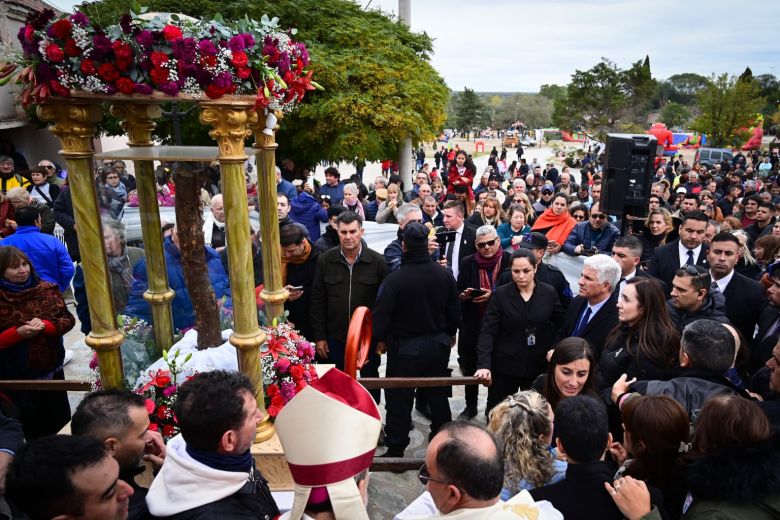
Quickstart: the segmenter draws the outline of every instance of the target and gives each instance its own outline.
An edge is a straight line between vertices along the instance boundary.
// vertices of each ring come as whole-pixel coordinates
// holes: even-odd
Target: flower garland
[[[312,80],[312,72],[305,69],[309,66],[309,54],[304,44],[293,40],[294,30],[282,31],[278,26],[278,19],[265,16],[259,21],[245,18],[233,23],[225,22],[218,14],[213,20],[200,20],[172,14],[143,15],[147,8],[139,8],[141,14],[130,13],[122,16],[118,24],[103,28],[94,24],[80,11],[57,19],[50,9],[31,14],[17,36],[22,45],[23,57],[15,63],[0,63],[0,85],[8,82],[17,66],[24,66],[16,81],[24,86],[19,98],[23,106],[44,103],[50,96],[68,97],[75,91],[112,95],[116,93],[149,95],[157,91],[173,97],[183,93],[197,98],[204,94],[209,98],[217,99],[227,95],[256,94],[256,107],[289,112],[295,108],[307,91],[322,88]]]
[[[283,407],[299,392],[306,386],[318,378],[314,364],[315,349],[313,344],[307,341],[289,323],[279,323],[274,319],[272,327],[262,327],[268,338],[261,348],[262,370],[263,384],[265,388],[266,409],[271,417],[276,417]]]

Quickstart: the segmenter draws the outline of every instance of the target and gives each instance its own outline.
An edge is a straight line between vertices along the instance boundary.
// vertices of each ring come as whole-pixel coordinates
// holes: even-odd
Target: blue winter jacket
[[[316,199],[306,192],[302,192],[298,196],[290,202],[291,207],[289,216],[293,221],[304,225],[307,229],[312,242],[315,242],[321,236],[320,227],[320,223],[328,222],[327,212],[319,203]]]
[[[179,249],[173,244],[169,236],[164,242],[164,254],[169,284],[175,295],[171,305],[173,315],[174,327],[179,330],[191,327],[195,324],[195,314],[189,294],[186,287]],[[151,306],[143,297],[144,292],[148,289],[148,283],[146,265],[146,259],[138,262],[133,269],[134,280],[126,309],[125,314],[145,320],[149,323],[153,323]],[[215,295],[218,300],[225,296],[229,297],[225,305],[231,306],[229,280],[218,254],[215,250],[209,247],[205,247],[205,252],[209,276]]]
[[[285,179],[281,179],[277,184],[277,193],[282,193],[288,198],[288,202],[292,202],[298,195],[297,191],[294,185]]]
[[[620,236],[620,232],[617,227],[610,223],[606,223],[605,227],[601,233],[594,231],[589,221],[577,223],[570,233],[562,248],[564,252],[570,255],[577,255],[574,251],[577,245],[582,244],[586,250],[594,246],[597,248],[599,253],[611,254],[612,248],[616,239]]]
[[[19,249],[27,255],[33,267],[42,280],[48,281],[57,284],[61,292],[65,291],[69,286],[74,273],[74,268],[72,260],[66,248],[58,239],[53,236],[41,233],[39,228],[35,226],[19,226],[15,233],[3,239],[0,246],[13,246]]]

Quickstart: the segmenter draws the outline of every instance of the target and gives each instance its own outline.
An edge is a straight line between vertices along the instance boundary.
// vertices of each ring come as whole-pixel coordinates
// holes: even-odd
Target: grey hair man
[[[55,224],[55,218],[53,210],[46,204],[32,197],[25,187],[17,187],[9,190],[6,196],[12,206],[17,210],[23,207],[33,207],[37,209],[41,217],[41,232],[53,236]],[[11,221],[7,223],[15,228],[15,222]]]
[[[585,259],[581,275],[578,281],[579,291],[568,309],[566,319],[558,334],[558,339],[570,336],[580,337],[588,340],[594,349],[598,357],[608,334],[618,324],[618,318],[616,305],[618,292],[616,291],[622,272],[621,266],[610,256],[602,254],[598,254]]]
[[[410,222],[422,222],[423,218],[421,207],[413,203],[404,203],[399,208],[396,214],[399,230],[403,230],[406,225]],[[393,272],[399,268],[401,264],[402,248],[402,242],[400,236],[388,244],[384,251],[384,258],[387,263],[389,272]],[[438,244],[435,237],[430,237],[428,248],[433,260],[438,260]]]

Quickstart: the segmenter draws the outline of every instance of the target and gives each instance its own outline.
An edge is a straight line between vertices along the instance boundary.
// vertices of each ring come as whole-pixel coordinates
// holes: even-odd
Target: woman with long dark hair
[[[688,415],[683,407],[675,400],[667,396],[639,396],[626,399],[622,404],[621,411],[624,434],[624,440],[622,444],[615,442],[610,447],[610,453],[617,464],[621,465],[617,475],[632,477],[641,480],[663,491],[664,507],[670,518],[680,518],[685,495],[685,488],[682,476],[683,455],[687,452],[690,433],[690,424]]]
[[[447,187],[448,193],[456,193],[455,186],[460,185],[467,188],[468,198],[473,200],[474,196],[472,190],[472,186],[474,178],[476,174],[476,168],[472,161],[464,150],[458,150],[455,155],[454,160],[450,162],[448,173],[448,183]]]
[[[722,395],[711,398],[704,404],[697,420],[693,440],[692,461],[685,466],[686,484],[692,500],[684,510],[686,520],[701,520],[719,518],[777,519],[780,514],[780,448],[777,436],[773,436],[769,421],[756,403],[735,395]]]
[[[668,313],[663,288],[658,280],[647,277],[635,277],[628,281],[617,303],[619,322],[606,339],[600,360],[601,383],[605,402],[609,402],[611,387],[624,372],[630,379],[635,377],[640,380],[659,379],[667,379],[669,371],[677,364],[680,342],[679,335]]]
[[[548,364],[546,373],[540,376],[534,384],[534,388],[539,390],[545,397],[554,411],[560,401],[566,398],[581,395],[597,396],[594,383],[597,364],[592,350],[587,340],[577,337],[568,337],[560,341],[552,351]]]

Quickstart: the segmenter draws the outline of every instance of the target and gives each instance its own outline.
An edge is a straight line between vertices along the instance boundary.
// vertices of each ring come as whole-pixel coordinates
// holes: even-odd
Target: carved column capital
[[[252,133],[248,126],[256,124],[258,117],[257,113],[249,110],[252,106],[248,103],[236,102],[229,105],[204,103],[201,104],[200,122],[213,128],[208,133],[217,143],[220,150],[219,163],[241,163],[247,159],[244,146],[244,141]]]
[[[37,109],[37,115],[43,121],[52,123],[49,127],[50,132],[60,138],[63,148],[60,154],[67,158],[90,157],[94,154],[91,141],[96,132],[96,124],[102,120],[102,112],[99,105],[91,104],[63,104],[40,105]]]
[[[128,135],[128,144],[131,146],[150,146],[154,145],[151,135],[156,126],[156,119],[160,118],[162,114],[160,106],[155,104],[140,104],[118,103],[111,106],[110,111],[111,115],[121,120],[121,125]]]

